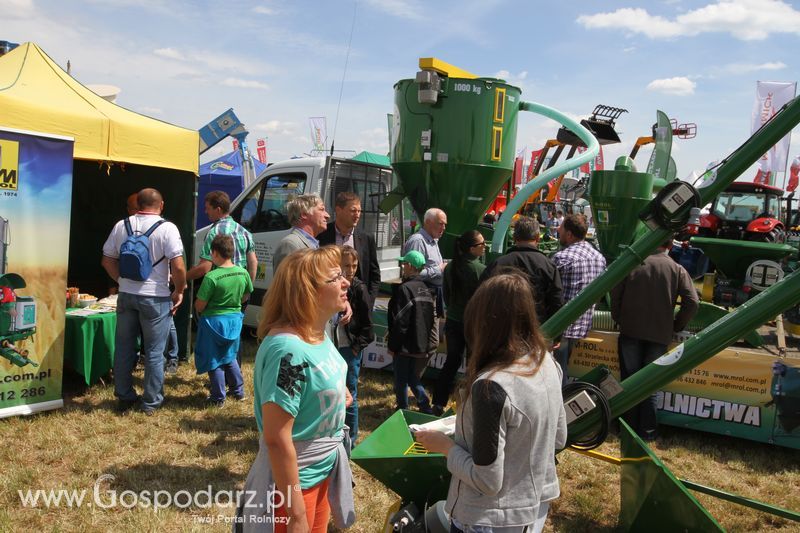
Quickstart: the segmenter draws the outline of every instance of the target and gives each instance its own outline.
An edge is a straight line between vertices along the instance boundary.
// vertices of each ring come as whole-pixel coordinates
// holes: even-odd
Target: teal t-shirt
[[[293,440],[301,441],[340,435],[344,427],[346,391],[345,379],[347,366],[332,342],[327,338],[319,345],[308,344],[295,335],[282,334],[265,337],[259,348],[256,359],[254,378],[255,414],[259,433],[263,432],[262,414],[261,409],[263,404],[273,402],[295,418],[292,433]],[[313,487],[327,478],[335,463],[336,451],[321,462],[298,471],[302,489]]]
[[[244,269],[238,266],[219,268],[208,272],[205,276],[197,294],[197,298],[208,302],[203,314],[208,316],[241,312],[242,298],[244,294],[253,292],[253,286],[249,273]]]

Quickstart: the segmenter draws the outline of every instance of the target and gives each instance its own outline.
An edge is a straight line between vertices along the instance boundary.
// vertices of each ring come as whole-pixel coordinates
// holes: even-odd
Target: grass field
[[[153,418],[135,412],[124,416],[114,413],[113,386],[100,384],[83,391],[67,373],[64,409],[32,416],[0,420],[2,440],[0,479],[0,531],[231,531],[224,518],[233,515],[233,507],[226,505],[226,491],[240,490],[258,447],[251,399],[244,402],[228,401],[223,408],[204,408],[206,376],[197,376],[190,363],[182,365],[177,376],[166,379],[166,404]],[[653,449],[677,476],[767,502],[796,511],[800,509],[800,453],[793,450],[667,427]],[[616,531],[619,508],[619,468],[567,451],[559,454],[562,497],[553,504],[546,531]],[[355,465],[357,522],[350,532],[377,532],[396,497]],[[800,524],[700,495],[703,504],[730,531],[800,531]],[[364,370],[359,394],[362,438],[391,414],[393,399],[390,373]],[[167,491],[171,493],[207,491],[209,486],[221,505],[205,506],[205,497],[199,497],[199,506],[184,507],[187,495],[178,496],[178,504],[154,512],[152,506],[140,507],[142,492]],[[58,507],[23,507],[19,493],[40,489],[71,489],[85,492],[83,504],[69,506],[64,499]],[[255,341],[248,341],[243,368],[249,395],[252,399],[252,373]],[[612,438],[599,451],[618,457],[618,443]]]

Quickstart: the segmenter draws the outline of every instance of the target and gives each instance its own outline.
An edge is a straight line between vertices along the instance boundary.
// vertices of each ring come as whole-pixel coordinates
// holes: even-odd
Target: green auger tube
[[[617,284],[660,244],[670,237],[672,233],[669,229],[655,229],[649,231],[624,250],[617,259],[612,262],[606,271],[542,325],[542,331],[546,338],[555,339],[587,309],[598,301]],[[715,177],[705,182],[699,190],[701,206],[706,204],[718,195],[765,152],[788,133],[800,122],[800,97],[796,97],[788,103],[767,123],[747,140],[744,144],[725,159],[719,166]]]

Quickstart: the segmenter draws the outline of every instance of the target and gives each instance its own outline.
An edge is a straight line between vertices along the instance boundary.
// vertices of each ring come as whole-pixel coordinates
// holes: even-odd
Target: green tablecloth
[[[86,384],[91,385],[107,374],[113,366],[115,343],[116,313],[112,312],[84,316],[66,315],[65,340],[64,354],[65,362],[69,365],[79,374],[85,377]]]

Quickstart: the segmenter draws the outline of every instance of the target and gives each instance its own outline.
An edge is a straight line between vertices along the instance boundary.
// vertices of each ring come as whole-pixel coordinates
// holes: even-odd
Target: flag
[[[580,172],[587,174],[591,174],[592,171],[600,170],[604,170],[604,159],[603,157],[602,144],[599,148],[598,153],[593,161],[590,161],[585,163],[579,167]],[[578,155],[583,153],[588,149],[585,147],[578,147],[577,149]]]
[[[791,192],[795,190],[798,186],[798,182],[800,181],[800,155],[793,160],[790,169],[790,174],[788,182],[786,189],[787,192]]]
[[[773,180],[771,179],[772,173],[769,169],[769,162],[766,156],[762,156],[758,163],[759,167],[756,175],[754,179],[754,183],[766,185],[771,185]]]
[[[594,171],[600,171],[604,170],[604,158],[602,145],[600,145],[598,153],[594,161]]]
[[[528,169],[527,177],[526,181],[530,181],[534,177],[533,174],[534,170],[537,165],[539,160],[541,157],[543,150],[535,150],[532,151],[530,163]]]
[[[314,151],[325,152],[327,141],[327,130],[326,117],[309,117],[312,145]]]
[[[257,158],[261,163],[266,164],[267,162],[266,138],[256,140],[257,152]]]
[[[236,139],[232,139],[232,143],[233,151],[239,151],[239,141]]]
[[[758,81],[756,97],[752,113],[751,133],[755,133],[762,125],[768,121],[790,100],[796,95],[796,82],[764,82]],[[763,156],[759,164],[757,179],[767,179],[766,184],[774,184],[776,172],[784,172],[787,164],[790,139],[791,134],[789,133],[775,145]]]

